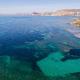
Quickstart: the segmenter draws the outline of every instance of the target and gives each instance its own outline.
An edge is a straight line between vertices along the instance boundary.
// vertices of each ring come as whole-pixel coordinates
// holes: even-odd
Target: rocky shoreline
[[[78,27],[80,27],[80,18],[78,19],[74,19],[71,23],[74,25]]]

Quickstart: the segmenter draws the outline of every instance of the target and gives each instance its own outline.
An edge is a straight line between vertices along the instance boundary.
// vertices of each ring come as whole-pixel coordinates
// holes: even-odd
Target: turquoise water
[[[24,16],[26,17],[20,16],[0,16],[0,79],[3,80],[54,80],[64,80],[68,79],[72,80],[78,80],[80,79],[79,74],[80,76],[80,38],[74,35],[77,33],[76,35],[80,33],[80,28],[70,24],[70,23],[75,17],[49,17],[31,16]],[[61,61],[64,60],[66,61]],[[68,54],[70,55],[67,55]]]

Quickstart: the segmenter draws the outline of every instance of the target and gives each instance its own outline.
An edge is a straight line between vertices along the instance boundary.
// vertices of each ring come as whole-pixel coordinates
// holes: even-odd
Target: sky
[[[67,8],[68,9],[73,8],[71,9],[76,8],[77,9],[78,8],[79,10],[80,6],[80,0],[0,0],[0,14],[9,14],[24,13],[38,12],[53,11]]]

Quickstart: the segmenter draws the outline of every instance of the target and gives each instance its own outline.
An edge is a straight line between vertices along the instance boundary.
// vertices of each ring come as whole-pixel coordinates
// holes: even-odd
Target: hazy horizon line
[[[80,8],[61,8],[63,9],[59,9],[50,11],[49,10],[43,11],[35,11],[35,10],[31,12],[19,12],[15,13],[17,12],[11,13],[0,13],[0,17],[2,14],[3,16],[6,15],[29,15],[33,13],[40,13],[51,12],[55,12],[60,10],[64,10],[75,9],[77,10],[80,9]]]

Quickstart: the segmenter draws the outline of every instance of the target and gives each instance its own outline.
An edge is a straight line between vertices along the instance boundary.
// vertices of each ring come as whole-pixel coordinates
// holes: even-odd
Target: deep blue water
[[[25,17],[21,16],[0,16],[0,56],[8,55],[9,56],[13,56],[16,58],[14,59],[23,60],[29,62],[31,62],[34,69],[35,63],[35,62],[43,59],[49,55],[49,54],[58,50],[64,52],[69,51],[71,49],[75,49],[73,48],[78,49],[76,48],[80,49],[80,39],[76,37],[72,34],[69,31],[68,33],[69,28],[71,30],[77,30],[77,28],[76,28],[72,25],[69,23],[76,17],[54,17],[50,16],[46,17],[34,16],[23,16]],[[78,31],[80,30],[79,28]],[[51,46],[52,44],[52,48]]]
[[[51,33],[53,37],[51,38],[55,38],[53,39],[57,41],[55,41],[56,43],[59,39],[60,42],[63,42],[63,40],[68,42],[68,41],[70,42],[71,40],[74,44],[73,46],[77,45],[78,47],[77,40],[79,39],[74,38],[71,34],[67,32],[67,29],[72,29],[73,27],[69,24],[70,22],[74,17],[37,17],[39,16],[35,17],[29,16],[28,18],[27,16],[25,17],[14,16],[14,17],[7,16],[5,17],[0,17],[0,45],[4,45],[2,44],[7,45],[7,44],[9,45],[22,44],[26,42],[32,42],[36,40],[42,40],[50,33]]]
[[[38,43],[39,42],[43,42],[43,45],[52,44],[54,44],[56,47],[57,48],[62,51],[65,51],[69,49],[76,48],[80,48],[80,39],[77,38],[67,31],[68,29],[72,29],[71,30],[75,27],[71,25],[70,26],[70,22],[76,17],[49,17],[29,16],[24,17],[22,16],[1,16],[0,19],[0,54],[3,55],[8,55],[12,56],[16,55],[18,57],[22,56],[26,58],[25,56],[27,56],[28,59],[32,61],[33,60],[32,58],[35,53],[36,53],[36,49],[34,49],[34,48],[30,46],[30,49],[22,49],[24,48],[18,49],[20,48],[16,49],[12,47],[15,46],[19,46],[28,44],[29,46],[32,43],[34,43],[34,45]],[[41,56],[40,59],[42,59]]]

